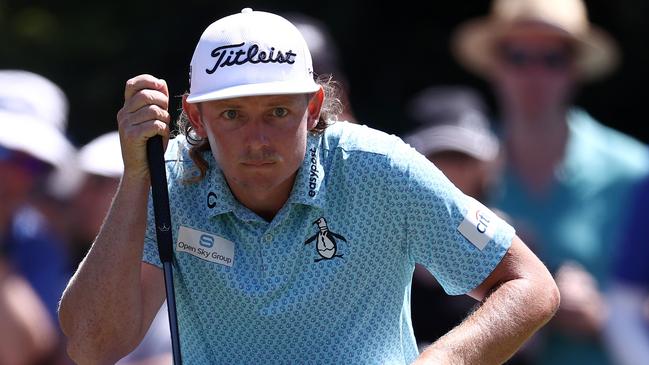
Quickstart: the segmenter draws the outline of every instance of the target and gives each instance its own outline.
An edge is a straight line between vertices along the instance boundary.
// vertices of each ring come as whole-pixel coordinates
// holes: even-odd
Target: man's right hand
[[[143,74],[126,81],[124,96],[125,100],[124,105],[117,114],[117,118],[124,166],[124,179],[149,179],[149,171],[147,162],[146,145],[148,139],[156,135],[162,135],[165,147],[169,137],[169,130],[170,116],[167,110],[169,102],[169,92],[166,82],[151,75]]]

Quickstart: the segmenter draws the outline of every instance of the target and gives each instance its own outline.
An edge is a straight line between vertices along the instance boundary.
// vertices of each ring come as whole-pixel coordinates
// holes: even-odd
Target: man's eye
[[[284,117],[288,114],[288,110],[286,108],[280,107],[278,107],[273,109],[272,114],[274,117],[278,117],[279,118]]]
[[[232,120],[237,118],[238,116],[238,112],[235,110],[226,110],[220,115],[225,119]]]

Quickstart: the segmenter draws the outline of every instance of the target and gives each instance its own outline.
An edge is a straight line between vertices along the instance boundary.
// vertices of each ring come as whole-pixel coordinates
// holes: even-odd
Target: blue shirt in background
[[[582,110],[574,109],[567,114],[569,130],[568,142],[563,162],[556,172],[553,185],[541,197],[529,191],[513,170],[506,168],[501,185],[494,196],[493,205],[512,217],[520,235],[534,250],[553,272],[569,260],[581,265],[597,279],[601,289],[605,289],[611,272],[611,259],[616,251],[622,225],[627,217],[630,188],[649,172],[649,153],[646,146],[628,136],[600,124]],[[548,328],[550,334],[539,363],[556,365],[567,364],[610,364],[603,348],[597,341],[565,336]]]
[[[10,231],[6,242],[9,260],[17,272],[26,279],[43,302],[51,317],[53,323],[58,323],[57,309],[60,299],[69,279],[72,275],[66,244],[58,234],[56,234],[44,216],[35,208],[28,206],[23,206],[13,218]]]
[[[649,205],[649,179],[646,179],[634,190],[633,199],[630,204],[630,208],[627,222],[625,222],[625,230],[623,231],[621,243],[617,251],[614,272],[614,277],[622,283],[645,289],[649,289],[649,225],[644,211]]]

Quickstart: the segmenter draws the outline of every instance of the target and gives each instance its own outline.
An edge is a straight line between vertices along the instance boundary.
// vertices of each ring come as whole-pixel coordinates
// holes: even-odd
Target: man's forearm
[[[498,287],[483,301],[482,305],[458,326],[427,348],[418,359],[416,364],[501,364],[511,357],[522,344],[536,331],[551,318],[558,305],[559,298],[555,286],[546,287],[541,283],[531,281],[527,279],[517,279],[506,282]]]
[[[148,184],[127,184],[123,179],[107,218],[95,242],[66,289],[62,299],[59,315],[63,331],[69,338],[69,350],[73,352],[80,348],[90,353],[97,353],[113,351],[112,347],[121,341],[127,343],[140,332],[142,304],[140,279],[142,249],[146,219],[146,204],[148,193]]]

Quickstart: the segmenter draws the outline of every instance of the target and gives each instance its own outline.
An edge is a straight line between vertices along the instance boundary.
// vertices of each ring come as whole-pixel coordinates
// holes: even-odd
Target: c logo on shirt
[[[213,192],[209,192],[207,195],[207,204],[208,208],[212,209],[212,208],[216,207],[216,203],[217,195]],[[214,199],[211,199],[212,198]]]
[[[477,230],[481,233],[485,233],[487,231],[490,221],[485,214],[483,214],[480,210],[476,210],[476,218],[478,222],[477,226]]]

